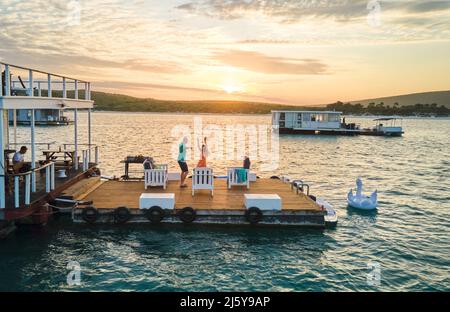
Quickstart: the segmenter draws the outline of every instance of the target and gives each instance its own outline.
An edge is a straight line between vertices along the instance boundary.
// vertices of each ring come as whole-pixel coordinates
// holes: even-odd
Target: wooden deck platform
[[[298,211],[319,212],[323,210],[319,205],[303,193],[297,194],[295,190],[291,190],[290,185],[279,180],[267,179],[259,179],[255,182],[252,182],[249,191],[244,187],[234,187],[230,190],[227,189],[227,184],[226,180],[220,179],[216,179],[214,183],[214,196],[211,197],[209,191],[197,191],[194,197],[191,193],[191,179],[187,179],[188,188],[179,188],[179,182],[175,181],[169,182],[167,189],[165,190],[161,187],[150,188],[145,190],[143,182],[135,181],[108,181],[96,183],[92,183],[84,192],[78,187],[74,186],[74,192],[84,195],[74,197],[79,200],[93,201],[93,205],[98,209],[113,209],[123,206],[133,209],[139,209],[139,198],[142,193],[175,193],[175,209],[181,209],[187,207],[191,207],[197,210],[245,210],[244,203],[244,194],[278,194],[282,200],[282,211]]]

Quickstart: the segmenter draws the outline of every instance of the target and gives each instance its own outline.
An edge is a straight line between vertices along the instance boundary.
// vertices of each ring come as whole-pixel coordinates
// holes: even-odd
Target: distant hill
[[[302,108],[297,106],[255,102],[237,101],[175,101],[161,100],[149,98],[145,99],[128,96],[124,95],[99,92],[92,92],[91,96],[95,103],[95,110],[116,111],[143,112],[172,112],[195,113],[217,113],[268,114],[273,110],[297,110]]]
[[[177,101],[161,100],[150,98],[138,98],[125,95],[100,92],[93,91],[91,95],[95,103],[95,110],[112,111],[143,112],[169,112],[192,113],[215,113],[220,114],[229,113],[252,114],[268,114],[273,110],[320,110],[329,109],[351,114],[379,114],[384,115],[389,114],[412,115],[449,115],[450,101],[450,91],[443,91],[420,93],[347,102],[338,102],[328,105],[306,106],[299,106],[258,102],[240,101]]]
[[[419,104],[436,104],[439,106],[443,105],[448,108],[450,108],[450,91],[437,91],[433,92],[416,93],[403,95],[384,97],[354,101],[350,101],[345,103],[360,104],[367,107],[371,103],[378,104],[382,102],[386,105],[393,106],[396,102],[400,106],[407,106]]]

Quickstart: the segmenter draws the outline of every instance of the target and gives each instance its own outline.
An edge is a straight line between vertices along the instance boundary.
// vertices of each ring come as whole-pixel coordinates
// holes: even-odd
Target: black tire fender
[[[145,214],[147,218],[151,223],[155,224],[159,223],[163,220],[165,216],[165,212],[164,211],[161,207],[157,206],[152,206],[150,209],[146,210]]]
[[[182,209],[181,209],[178,214],[179,218],[183,223],[188,224],[193,222],[196,218],[196,211],[191,207],[186,207]]]
[[[95,223],[98,220],[99,216],[99,211],[93,206],[89,206],[83,209],[81,215],[83,220],[88,223],[91,224]]]
[[[255,207],[250,207],[245,213],[246,220],[251,224],[255,224],[259,223],[262,219],[263,215],[262,211],[259,208]]]
[[[128,222],[131,218],[131,214],[130,210],[126,207],[119,207],[115,209],[113,213],[115,222],[121,224]]]

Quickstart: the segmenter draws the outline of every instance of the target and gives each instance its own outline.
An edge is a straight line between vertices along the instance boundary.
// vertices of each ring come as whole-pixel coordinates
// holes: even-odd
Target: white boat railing
[[[41,142],[43,143],[35,143],[36,146],[44,146],[48,149],[52,148],[50,147],[56,144],[56,142],[51,142],[47,143]],[[10,142],[9,145],[10,146],[14,146],[18,147],[23,146],[29,146],[32,144],[30,143],[14,143]]]
[[[92,163],[91,158],[93,154],[94,156],[94,164],[98,164],[99,156],[99,150],[98,146],[91,146],[86,149],[82,150],[82,157],[83,171],[87,171],[89,168],[89,164]]]
[[[49,193],[55,189],[55,162],[49,162],[49,163],[28,172],[8,175],[5,175],[5,178],[13,180],[14,190],[14,208],[21,208],[20,198],[21,192],[20,183],[21,177],[24,181],[24,186],[23,190],[24,194],[24,205],[26,206],[30,205],[31,201],[31,194],[36,192],[36,190],[33,192],[32,181],[33,177],[36,173],[41,172],[45,169],[45,192]]]
[[[310,188],[309,184],[305,183],[301,180],[294,180],[292,181],[291,182],[291,190],[294,188],[296,188],[296,192],[297,194],[301,193],[299,192],[304,193],[305,188],[307,189],[306,194],[308,197],[310,193]]]
[[[99,146],[98,146],[94,144],[78,144],[78,146],[84,146],[85,148],[81,150],[82,154],[82,158],[83,168],[85,170],[87,170],[90,163],[97,165],[99,164]],[[70,143],[71,144],[67,143],[62,145],[65,151],[68,147],[75,145]],[[92,159],[92,155],[94,156]],[[86,165],[87,167],[84,166]]]
[[[91,101],[91,87],[90,82],[42,71],[6,63],[0,61],[0,71],[3,75],[0,75],[0,97],[5,97],[16,96],[17,91],[24,91],[24,96],[35,97],[44,97],[42,91],[47,91],[45,97],[54,98],[83,100]],[[28,76],[26,80],[22,80],[21,76],[14,77],[12,70],[25,71]],[[74,94],[72,98],[68,97],[68,86],[73,86],[72,90]],[[38,75],[42,75],[46,76],[46,80],[35,80],[34,77]],[[59,88],[55,90],[62,92],[60,96],[55,96],[54,90],[57,85]],[[80,91],[84,91],[84,99],[79,98]],[[21,88],[16,88],[16,84],[20,84]],[[80,88],[82,84],[85,88]],[[37,94],[35,94],[35,90],[37,90]]]

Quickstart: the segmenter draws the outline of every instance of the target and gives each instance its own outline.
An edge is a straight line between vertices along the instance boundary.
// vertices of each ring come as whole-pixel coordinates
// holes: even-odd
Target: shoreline
[[[135,114],[168,115],[198,115],[213,116],[217,115],[228,116],[255,116],[253,115],[262,116],[271,116],[271,113],[218,113],[196,112],[157,112],[135,111],[130,111],[108,110],[97,110],[93,109],[94,114],[98,112],[102,113]],[[389,116],[393,116],[405,119],[449,119],[450,115],[448,116],[423,116],[405,115],[407,116],[399,115],[353,115],[344,114],[341,115],[350,118],[364,118],[366,119],[384,117]]]

